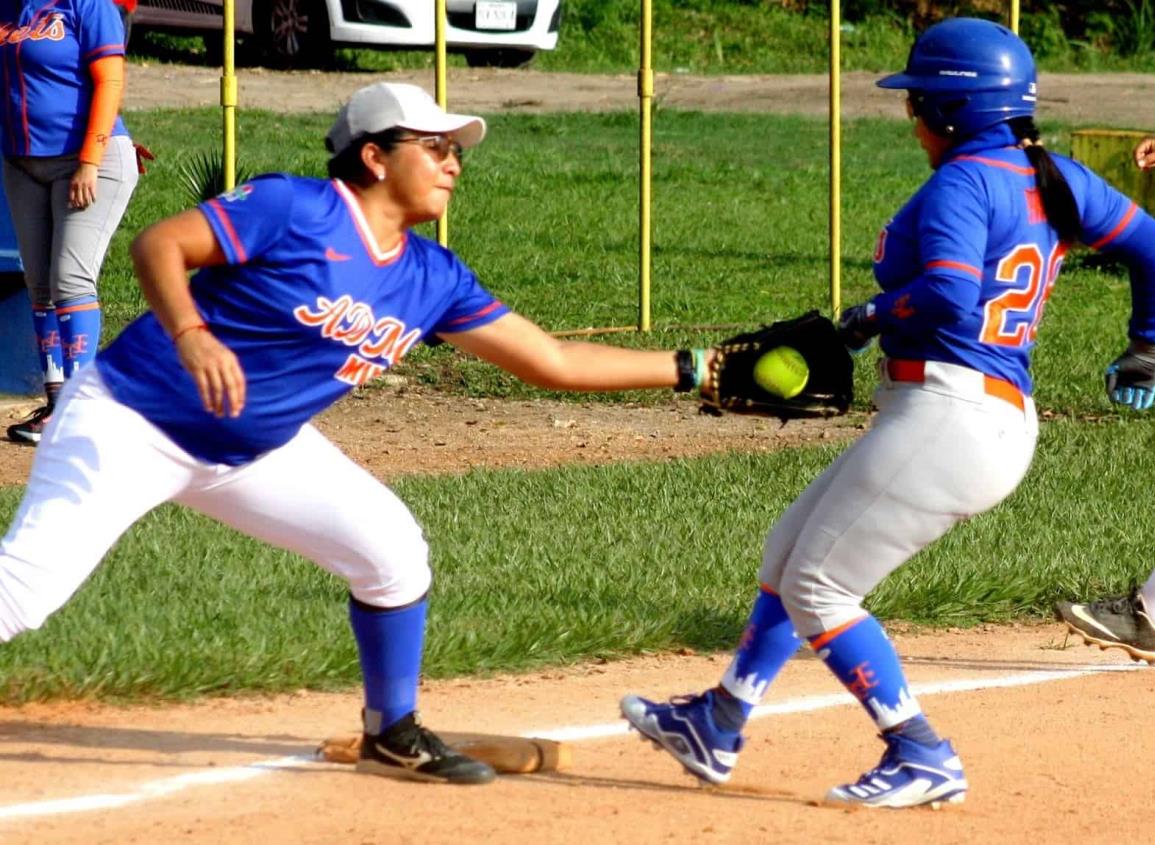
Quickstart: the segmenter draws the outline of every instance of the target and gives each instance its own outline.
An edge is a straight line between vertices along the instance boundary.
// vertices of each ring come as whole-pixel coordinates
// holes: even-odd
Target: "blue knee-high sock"
[[[740,730],[774,678],[802,644],[802,640],[798,637],[779,596],[764,586],[755,603],[738,647],[721,683],[722,687],[730,696],[720,696],[715,706],[715,719],[719,726],[731,730]]]
[[[65,377],[70,378],[82,367],[90,363],[95,357],[98,351],[102,322],[102,312],[97,296],[84,296],[56,304],[56,313],[60,331]]]
[[[365,694],[365,717],[366,731],[375,734],[415,710],[418,685],[422,661],[427,599],[423,598],[402,607],[389,609],[372,607],[350,597],[350,620],[359,651]]]
[[[860,702],[882,731],[896,731],[925,744],[935,744],[940,741],[927,722],[917,701],[911,694],[896,651],[878,621],[870,614],[845,625],[810,639],[811,645],[820,657],[844,685]]]
[[[50,404],[54,403],[55,393],[59,393],[59,386],[64,378],[64,371],[60,333],[55,310],[53,306],[34,306],[32,312],[33,326],[39,350],[38,358]]]

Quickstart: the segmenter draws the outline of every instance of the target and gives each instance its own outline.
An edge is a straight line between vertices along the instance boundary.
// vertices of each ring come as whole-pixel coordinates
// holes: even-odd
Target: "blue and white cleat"
[[[968,786],[960,760],[949,740],[944,740],[935,746],[927,746],[894,734],[882,736],[888,747],[877,767],[863,774],[856,783],[835,787],[825,796],[828,802],[874,807],[900,808],[929,805],[935,810],[943,803],[963,803]]]
[[[672,698],[669,703],[657,703],[635,695],[627,695],[620,702],[621,713],[630,725],[655,744],[675,757],[689,773],[709,784],[721,784],[728,781],[743,744],[742,736],[737,732],[723,730],[715,724],[712,714],[714,692],[710,690],[698,696],[684,696]]]

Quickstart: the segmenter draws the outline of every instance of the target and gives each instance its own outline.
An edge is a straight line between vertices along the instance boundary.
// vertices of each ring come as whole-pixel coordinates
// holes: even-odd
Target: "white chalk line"
[[[114,809],[138,802],[170,795],[194,786],[215,785],[251,780],[277,770],[305,766],[328,765],[309,755],[294,755],[260,761],[235,767],[211,769],[148,782],[130,792],[92,795],[0,806],[0,820],[24,819],[98,810]],[[1108,672],[1121,672],[1147,669],[1144,664],[1106,664],[1102,665],[1079,665],[1051,670],[1037,670],[991,678],[958,679],[911,684],[912,695],[918,697],[1040,684]],[[801,696],[757,707],[751,715],[751,719],[816,711],[857,704],[857,700],[845,691],[833,694]],[[610,738],[628,733],[627,724],[619,721],[604,724],[526,731],[521,736],[573,742]]]

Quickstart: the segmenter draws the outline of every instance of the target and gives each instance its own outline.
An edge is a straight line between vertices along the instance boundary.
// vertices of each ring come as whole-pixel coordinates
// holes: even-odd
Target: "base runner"
[[[880,762],[855,781],[832,788],[827,800],[870,807],[904,807],[962,801],[969,786],[957,750],[934,729],[911,693],[893,645],[861,601],[885,577],[962,520],[991,509],[1015,489],[1032,460],[1037,430],[1028,366],[1037,328],[1066,252],[1075,240],[1117,254],[1132,267],[1133,306],[1130,333],[1138,345],[1155,341],[1155,221],[1084,166],[1044,150],[1033,120],[1037,93],[1034,61],[1026,45],[1008,29],[988,21],[959,18],[929,28],[912,47],[906,70],[879,81],[879,86],[906,91],[908,116],[935,173],[882,230],[874,257],[874,271],[883,293],[844,312],[840,324],[847,346],[861,348],[881,334],[882,383],[875,397],[879,412],[870,431],[835,460],[787,510],[766,539],[759,579],[762,587],[730,667],[715,689],[663,703],[626,695],[620,707],[631,725],[672,754],[688,771],[706,782],[724,783],[738,760],[744,724],[786,662],[805,640],[863,706],[887,745]]]

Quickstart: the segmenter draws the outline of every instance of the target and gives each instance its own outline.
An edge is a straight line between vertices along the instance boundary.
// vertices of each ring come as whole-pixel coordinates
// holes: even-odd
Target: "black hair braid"
[[[1047,221],[1057,232],[1062,242],[1073,243],[1081,238],[1082,230],[1079,211],[1069,184],[1044,146],[1040,142],[1040,133],[1032,118],[1028,116],[1010,120],[1009,124],[1017,139],[1024,143],[1023,148],[1036,174],[1036,184]]]

